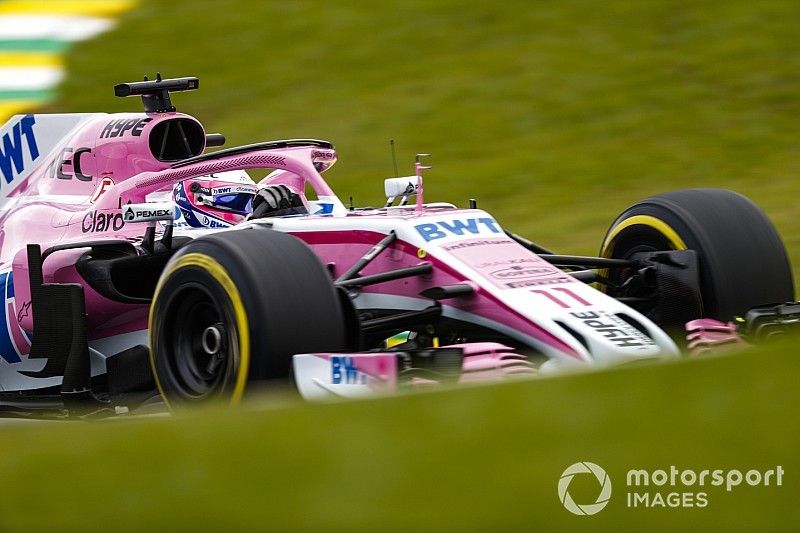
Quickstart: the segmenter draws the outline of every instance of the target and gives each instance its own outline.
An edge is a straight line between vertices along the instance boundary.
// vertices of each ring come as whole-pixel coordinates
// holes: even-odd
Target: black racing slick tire
[[[168,262],[157,286],[150,312],[150,347],[152,368],[160,392],[170,407],[216,399],[236,405],[248,391],[275,380],[289,378],[292,354],[326,351],[340,351],[346,347],[346,327],[340,300],[327,271],[310,248],[293,236],[262,228],[252,228],[217,233],[199,238],[182,247]]]
[[[757,305],[786,302],[795,299],[792,272],[784,245],[776,229],[763,211],[747,198],[733,191],[718,189],[690,189],[659,194],[636,203],[621,214],[612,224],[606,234],[600,252],[601,256],[613,258],[630,258],[638,252],[690,249],[697,253],[699,266],[700,288],[704,316],[721,320],[729,320]]]

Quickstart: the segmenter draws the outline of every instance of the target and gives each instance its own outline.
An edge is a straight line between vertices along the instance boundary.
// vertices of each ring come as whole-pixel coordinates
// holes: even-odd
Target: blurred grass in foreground
[[[178,418],[5,427],[0,442],[0,475],[7,494],[0,502],[0,530],[78,529],[111,531],[288,530],[551,530],[773,530],[796,528],[800,515],[797,505],[800,426],[796,411],[800,395],[795,383],[800,367],[794,341],[730,356],[616,369],[609,371],[365,401],[316,405],[289,402],[267,410],[208,411]],[[625,473],[632,468],[768,469],[780,464],[785,470],[783,487],[737,487],[730,493],[719,487],[707,487],[709,506],[703,509],[626,509]],[[614,492],[607,508],[595,516],[576,517],[560,506],[556,488],[562,470],[577,461],[592,461],[607,469]],[[572,492],[593,501],[598,489],[576,482]]]

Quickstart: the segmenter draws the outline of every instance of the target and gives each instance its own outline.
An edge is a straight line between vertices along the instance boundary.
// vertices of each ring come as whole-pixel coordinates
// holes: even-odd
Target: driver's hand
[[[253,200],[253,209],[250,219],[253,219],[290,214],[301,214],[307,212],[300,197],[296,194],[286,185],[266,185],[259,189]]]

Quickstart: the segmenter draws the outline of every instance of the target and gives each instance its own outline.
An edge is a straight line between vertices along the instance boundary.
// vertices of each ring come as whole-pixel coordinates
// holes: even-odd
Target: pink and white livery
[[[418,157],[414,175],[385,180],[386,205],[376,208],[347,208],[321,176],[338,159],[332,143],[316,140],[283,140],[208,152],[225,141],[220,134],[207,134],[197,119],[174,111],[169,92],[198,88],[196,77],[118,84],[116,96],[141,95],[145,113],[27,115],[14,117],[0,129],[0,285],[5,293],[5,319],[0,330],[0,401],[17,409],[103,410],[160,397],[171,407],[215,398],[234,403],[255,390],[292,377],[304,398],[345,397],[439,384],[494,380],[555,370],[679,356],[684,323],[704,317],[727,321],[760,304],[780,304],[794,298],[791,272],[782,242],[766,216],[744,197],[726,190],[698,189],[662,194],[635,204],[616,219],[606,234],[598,257],[558,255],[506,230],[471,199],[469,208],[425,202],[422,175],[426,168]],[[531,206],[531,216],[546,217]]]

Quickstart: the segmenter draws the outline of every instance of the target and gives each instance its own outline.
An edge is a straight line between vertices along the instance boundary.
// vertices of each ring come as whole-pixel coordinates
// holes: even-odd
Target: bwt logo
[[[350,357],[331,356],[332,384],[362,384],[366,382],[366,375],[358,371],[354,358]]]
[[[3,175],[7,184],[12,183],[16,175],[20,175],[24,170],[23,136],[28,146],[28,151],[32,160],[37,159],[40,155],[33,129],[35,123],[35,119],[33,115],[28,115],[12,126],[11,131],[3,135],[0,150],[0,171]]]
[[[482,218],[454,219],[452,220],[416,225],[415,228],[422,237],[428,242],[450,236],[456,236],[475,235],[491,233],[502,233],[494,219],[487,217]]]

